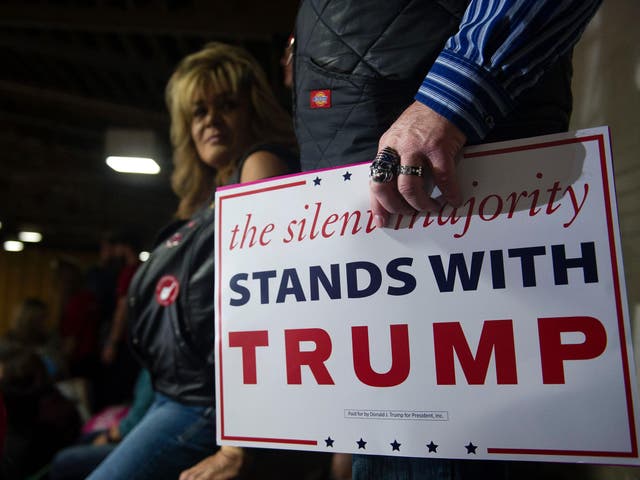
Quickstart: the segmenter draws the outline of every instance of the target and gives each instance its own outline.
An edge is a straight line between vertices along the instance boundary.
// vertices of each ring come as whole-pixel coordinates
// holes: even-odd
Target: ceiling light
[[[8,252],[19,252],[23,250],[24,249],[24,245],[23,243],[19,241],[10,240],[4,242],[4,250]]]
[[[116,128],[111,127],[106,129],[105,134],[104,156],[108,165],[118,172],[129,173],[156,174],[160,172],[160,166],[153,159],[158,157],[159,152],[155,132],[150,129],[138,129]]]
[[[160,171],[160,167],[152,158],[136,157],[114,156],[109,156],[106,160],[107,165],[117,172],[126,173],[153,174],[158,174]]]
[[[38,232],[34,231],[22,231],[17,234],[19,235],[18,236],[19,240],[23,242],[36,243],[40,242],[42,239],[42,234]]]

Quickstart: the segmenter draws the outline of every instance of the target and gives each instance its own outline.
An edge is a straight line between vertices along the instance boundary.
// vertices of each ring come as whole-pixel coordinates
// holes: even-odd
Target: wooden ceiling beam
[[[0,93],[24,98],[41,104],[46,102],[50,106],[71,110],[83,117],[99,118],[115,125],[136,125],[145,127],[166,129],[169,121],[167,114],[147,109],[138,108],[97,99],[89,98],[62,92],[23,85],[13,82],[0,80]]]
[[[0,34],[0,47],[24,54],[32,54],[67,61],[73,64],[122,71],[134,71],[147,74],[164,75],[168,77],[170,70],[164,57],[159,60],[154,57],[144,58],[119,54],[110,50],[102,41],[99,53],[93,48],[88,47],[77,41],[69,45],[51,39],[45,44],[31,38],[12,36],[6,32]]]
[[[232,38],[255,39],[268,38],[277,32],[286,33],[292,30],[298,3],[297,0],[279,1],[276,8],[273,2],[261,0],[246,0],[233,2],[197,2],[197,8],[173,9],[132,6],[126,9],[100,5],[92,7],[64,6],[56,4],[39,4],[36,8],[28,3],[14,2],[0,4],[0,26],[6,27],[86,30],[93,32],[147,32],[181,34],[192,33],[223,35]],[[244,15],[238,15],[237,11],[243,11]]]

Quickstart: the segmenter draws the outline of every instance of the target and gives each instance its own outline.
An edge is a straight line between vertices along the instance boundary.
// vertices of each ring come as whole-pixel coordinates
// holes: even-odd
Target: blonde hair
[[[186,57],[179,63],[166,87],[166,101],[171,119],[170,136],[174,151],[174,170],[171,180],[173,190],[180,199],[176,217],[186,219],[205,202],[214,187],[222,185],[227,181],[239,158],[221,171],[216,171],[200,160],[191,136],[191,125],[193,117],[193,102],[200,95],[206,98],[221,93],[230,93],[237,96],[247,96],[250,104],[250,137],[254,143],[278,143],[294,148],[295,140],[290,116],[277,101],[262,69],[255,59],[243,48],[216,42],[207,44],[203,49]]]

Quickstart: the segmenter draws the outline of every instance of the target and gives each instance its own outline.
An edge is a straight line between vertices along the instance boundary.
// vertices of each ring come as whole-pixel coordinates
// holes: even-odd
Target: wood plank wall
[[[84,252],[73,252],[40,248],[36,246],[26,245],[22,252],[7,252],[0,250],[0,335],[4,335],[9,328],[11,320],[17,308],[25,298],[34,297],[46,302],[49,307],[49,319],[50,325],[54,325],[59,317],[60,306],[56,288],[54,272],[52,267],[56,258],[63,257],[75,259],[82,267],[89,267],[96,259],[97,255]]]

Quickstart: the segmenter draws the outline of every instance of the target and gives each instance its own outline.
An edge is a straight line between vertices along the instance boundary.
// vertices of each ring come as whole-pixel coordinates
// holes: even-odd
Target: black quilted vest
[[[296,50],[294,60],[294,102],[295,124],[303,170],[308,170],[371,160],[375,155],[379,138],[411,102],[421,83],[449,37],[456,32],[467,5],[468,0],[302,0],[296,23]],[[497,121],[495,127],[484,141],[495,141],[565,131],[568,126],[572,103],[571,90],[571,57],[565,54],[546,74],[537,85],[519,98],[516,110],[506,118]],[[319,90],[330,90],[330,108],[312,108],[312,95]]]

